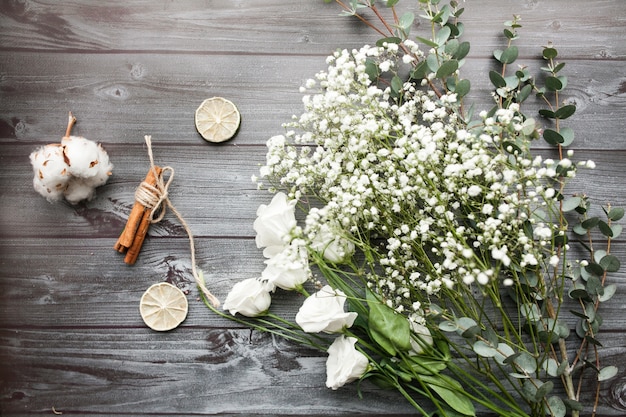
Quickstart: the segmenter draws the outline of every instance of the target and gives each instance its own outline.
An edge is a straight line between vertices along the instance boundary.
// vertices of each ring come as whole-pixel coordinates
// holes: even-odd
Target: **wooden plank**
[[[242,115],[242,123],[239,133],[228,145],[264,144],[269,137],[285,132],[281,124],[290,121],[292,115],[302,113],[300,86],[317,72],[326,68],[323,57],[259,56],[252,60],[247,56],[164,55],[160,54],[40,54],[5,52],[0,54],[0,141],[44,143],[55,142],[64,134],[68,111],[73,111],[79,120],[73,133],[107,144],[142,144],[144,135],[149,134],[156,139],[188,145],[205,144],[194,127],[194,112],[203,99],[216,95],[227,97],[237,104]],[[622,76],[625,66],[624,61],[605,61],[601,66],[594,60],[571,61],[563,58],[566,65],[563,74],[569,75],[567,88],[561,97],[577,105],[577,113],[566,123],[578,134],[575,147],[614,149],[624,149],[624,142],[617,139],[626,128],[626,119],[617,116],[626,110],[626,79]],[[471,60],[462,69],[465,78],[472,79],[473,89],[469,103],[475,103],[477,111],[492,107],[490,99],[491,86],[487,74],[494,63],[489,59]],[[534,58],[519,61],[537,72],[541,62]],[[527,112],[534,116],[538,107],[533,104]]]
[[[336,4],[324,5],[322,0],[285,2],[275,0],[215,1],[186,0],[173,2],[159,1],[142,1],[126,2],[119,0],[95,4],[67,0],[62,4],[40,1],[4,3],[0,9],[0,44],[7,51],[108,51],[131,52],[186,51],[190,53],[234,53],[318,55],[331,53],[340,39],[342,46],[353,48],[365,42],[372,44],[378,38],[356,20],[338,16],[340,9]],[[595,0],[592,9],[585,0],[568,1],[566,7],[560,7],[561,3],[507,0],[480,5],[468,5],[462,19],[466,28],[466,38],[472,42],[472,55],[481,57],[490,56],[492,49],[504,41],[500,36],[503,22],[517,14],[522,16],[522,37],[519,43],[522,47],[537,50],[548,41],[553,41],[566,56],[590,59],[620,59],[626,55],[626,46],[621,42],[626,24],[620,17],[626,13],[626,5],[619,0]],[[428,36],[429,29],[424,21],[418,18],[413,32]],[[400,11],[410,10],[419,14],[414,3],[408,2]]]
[[[337,416],[360,415],[376,416],[413,414],[412,410],[397,392],[381,390],[366,382],[361,385],[363,397],[358,399],[355,383],[335,391],[325,388],[325,354],[297,347],[278,338],[246,330],[200,329],[181,329],[173,333],[157,333],[138,329],[68,330],[26,329],[22,330],[0,330],[1,361],[12,364],[5,375],[11,383],[3,386],[0,392],[3,415],[29,415],[52,412],[52,408],[65,414],[96,415],[130,414],[153,415],[332,415]],[[621,380],[603,386],[598,416],[620,416],[624,407],[619,393],[625,381]],[[604,364],[620,364],[625,347],[609,343],[603,354]],[[589,401],[591,393],[584,393],[584,399]],[[431,408],[422,401],[424,408]]]
[[[10,386],[3,386],[0,395],[4,400],[0,405],[3,415],[51,413],[52,407],[65,414],[220,415],[327,415],[402,415],[412,411],[394,392],[379,390],[369,384],[363,384],[364,398],[358,401],[355,384],[335,392],[324,387],[325,355],[297,347],[266,334],[219,329],[197,330],[183,330],[177,333],[158,333],[142,330],[113,329],[109,330],[34,330],[0,331],[0,343],[5,347],[0,354],[1,361],[13,364],[5,376],[12,382]]]

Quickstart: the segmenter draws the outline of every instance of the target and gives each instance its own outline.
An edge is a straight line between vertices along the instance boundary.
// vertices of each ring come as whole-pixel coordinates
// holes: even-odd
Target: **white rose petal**
[[[292,290],[297,288],[307,281],[310,275],[310,271],[308,265],[308,258],[306,250],[303,246],[299,246],[292,244],[265,262],[267,266],[263,272],[261,278],[271,283],[275,286],[287,290]]]
[[[419,354],[423,352],[426,346],[432,346],[433,342],[433,339],[431,334],[427,327],[419,323],[412,321],[409,322],[411,331],[415,336],[410,338],[411,349],[414,353]]]
[[[312,333],[322,332],[329,333],[335,333],[340,332],[347,327],[351,327],[358,314],[354,312],[345,312],[344,307],[346,297],[344,293],[339,290],[333,290],[328,284],[319,291],[306,299],[300,308],[295,318],[297,323],[305,332]]]
[[[354,348],[357,338],[341,336],[335,339],[327,351],[329,355],[326,362],[326,370],[327,374],[326,387],[336,390],[342,386],[359,378],[366,372],[368,365],[368,360],[366,356]]]
[[[258,279],[254,278],[250,278],[239,282],[235,284],[227,296],[223,306],[223,310],[228,310],[232,315],[241,314],[248,317],[255,317],[263,314],[269,309],[271,302],[271,297],[270,292],[274,290],[271,284],[265,283]]]
[[[258,248],[265,248],[264,252],[264,256],[269,258],[278,253],[285,247],[288,242],[290,234],[297,224],[295,217],[295,208],[296,200],[292,200],[288,201],[285,193],[277,193],[273,198],[269,205],[260,205],[257,211],[257,218],[254,222],[253,227],[257,234],[255,240]]]

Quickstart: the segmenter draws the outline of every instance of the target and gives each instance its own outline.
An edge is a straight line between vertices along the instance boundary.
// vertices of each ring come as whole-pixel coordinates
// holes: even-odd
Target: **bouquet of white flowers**
[[[430,37],[409,36],[414,14],[393,15],[393,23],[388,23],[372,1],[351,1],[347,4],[337,1],[348,15],[358,16],[363,7],[381,19],[383,40],[356,50],[339,50],[327,59],[328,68],[302,87],[304,112],[285,125],[286,133],[269,138],[266,162],[255,181],[275,194],[270,204],[259,207],[254,225],[257,246],[263,249],[266,267],[259,277],[241,281],[230,291],[224,305],[233,319],[327,351],[327,387],[334,389],[357,379],[396,389],[422,414],[434,408],[440,415],[476,415],[476,407],[506,416],[578,415],[582,409],[576,385],[584,369],[593,369],[598,383],[616,374],[615,366],[601,367],[598,355],[599,305],[613,296],[616,286],[605,279],[620,268],[619,260],[611,253],[611,241],[621,233],[624,209],[605,207],[603,216],[595,216],[585,195],[565,188],[580,168],[594,168],[593,161],[574,161],[572,152],[565,150],[575,135],[563,122],[575,113],[575,105],[562,103],[559,95],[567,83],[554,46],[543,47],[546,64],[542,87],[524,66],[510,74],[506,71],[517,58],[518,19],[505,23],[506,48],[493,53],[503,70],[488,74],[494,88],[494,107],[475,116],[464,103],[471,83],[459,75],[470,45],[462,40],[461,10],[455,1],[443,5],[435,0],[418,1],[433,33]],[[270,312],[273,291],[294,290],[307,296],[293,323]],[[536,120],[521,111],[524,103],[533,93],[548,106],[539,112],[549,126],[541,129]],[[542,137],[555,148],[550,157],[534,152],[530,143]],[[574,241],[589,252],[587,259],[572,259]],[[572,333],[563,317],[570,309],[577,323]],[[606,248],[591,244],[591,237],[601,238]],[[565,341],[579,337],[578,346]]]

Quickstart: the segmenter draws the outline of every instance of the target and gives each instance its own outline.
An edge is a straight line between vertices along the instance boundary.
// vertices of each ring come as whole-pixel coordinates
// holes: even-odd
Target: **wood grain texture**
[[[0,416],[52,415],[54,410],[68,415],[133,416],[409,415],[412,410],[399,395],[363,384],[363,399],[359,399],[354,384],[333,392],[325,388],[324,355],[248,329],[214,314],[201,303],[191,275],[188,241],[183,228],[171,215],[151,228],[136,266],[128,267],[113,247],[132,206],[134,191],[149,167],[143,135],[152,134],[156,162],[177,170],[169,196],[196,236],[197,257],[210,289],[222,300],[234,282],[261,274],[264,259],[255,245],[252,224],[258,204],[268,203],[268,192],[257,190],[250,178],[265,159],[265,140],[284,131],[281,124],[302,111],[300,85],[325,67],[325,57],[337,48],[353,48],[376,41],[374,34],[353,20],[338,16],[337,6],[317,0],[182,0],[86,1],[11,0],[0,2]],[[567,122],[577,133],[574,159],[593,159],[598,167],[574,180],[596,203],[626,206],[626,43],[626,2],[617,0],[503,0],[473,0],[467,3],[463,21],[472,49],[463,71],[472,81],[477,107],[488,108],[489,70],[493,68],[490,51],[502,45],[502,22],[521,14],[520,60],[535,70],[543,64],[538,52],[549,40],[556,44],[570,80],[565,99],[577,104],[576,116]],[[103,143],[115,167],[111,178],[92,201],[74,206],[63,203],[50,204],[34,192],[28,155],[39,146],[61,139],[69,109],[79,118],[74,133]],[[623,270],[610,278],[618,285],[618,296],[604,307],[603,362],[620,366],[620,373],[602,386],[598,416],[622,416],[626,411],[626,372],[622,363],[626,348],[626,274]],[[138,310],[138,299],[151,283],[169,281],[189,293],[189,318],[175,331],[156,334],[143,325]],[[202,100],[213,95],[228,97],[239,106],[243,122],[237,137],[223,145],[211,145],[202,140],[193,126],[193,113]],[[294,314],[301,298],[281,291],[272,303],[278,314]],[[615,241],[615,254],[626,260],[626,240]],[[417,19],[415,33],[425,30],[423,22]]]

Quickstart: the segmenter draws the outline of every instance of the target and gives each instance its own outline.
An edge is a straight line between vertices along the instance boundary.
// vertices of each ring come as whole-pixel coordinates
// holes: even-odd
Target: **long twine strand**
[[[215,308],[219,307],[220,303],[218,299],[206,288],[203,278],[198,274],[195,255],[195,245],[192,233],[187,223],[168,197],[168,189],[174,177],[175,170],[169,166],[163,167],[160,175],[158,175],[154,161],[152,147],[151,136],[145,135],[145,141],[147,145],[150,162],[150,168],[157,181],[154,186],[144,181],[140,184],[135,193],[135,199],[144,206],[151,210],[149,216],[151,223],[158,223],[163,219],[168,208],[173,212],[185,230],[188,236],[190,245],[192,272],[196,283],[207,298]]]

